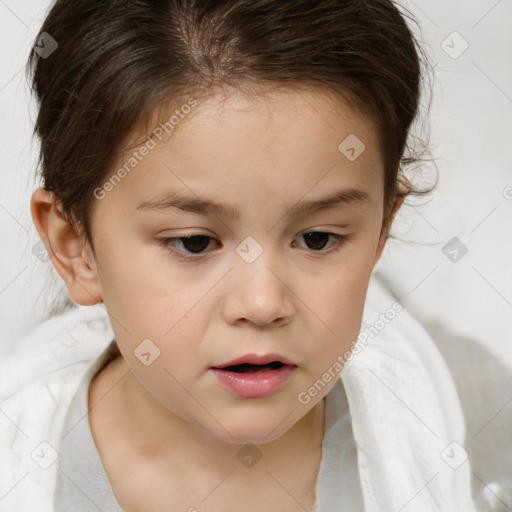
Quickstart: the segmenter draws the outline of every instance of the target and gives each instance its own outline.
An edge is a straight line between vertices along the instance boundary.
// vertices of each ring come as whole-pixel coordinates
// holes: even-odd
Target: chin
[[[258,414],[249,414],[245,413],[237,417],[218,419],[220,424],[215,423],[214,430],[209,429],[209,433],[217,439],[226,443],[243,445],[248,444],[265,444],[270,443],[278,439],[286,433],[298,421],[297,413],[276,414],[275,412],[267,411],[263,411]]]
[[[278,439],[286,432],[285,430],[273,431],[271,436],[268,435],[268,431],[254,431],[254,429],[245,429],[245,431],[235,432],[231,432],[232,436],[227,435],[226,433],[220,438],[216,436],[216,438],[226,443],[236,445],[245,445],[249,444],[258,445],[268,444]]]

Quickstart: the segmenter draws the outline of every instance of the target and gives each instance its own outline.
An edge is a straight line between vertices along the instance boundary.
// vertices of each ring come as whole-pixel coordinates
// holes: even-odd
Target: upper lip
[[[296,366],[293,362],[283,356],[279,354],[273,353],[268,354],[259,355],[255,354],[249,354],[242,356],[238,358],[222,364],[212,367],[215,368],[223,368],[236,365],[247,363],[247,364],[262,365],[268,364],[275,361],[278,361],[286,365]]]

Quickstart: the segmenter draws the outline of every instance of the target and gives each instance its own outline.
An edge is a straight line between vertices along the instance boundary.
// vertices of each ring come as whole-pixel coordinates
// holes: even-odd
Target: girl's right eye
[[[195,254],[199,256],[203,255],[202,251],[209,245],[209,241],[214,239],[205,235],[189,235],[191,236],[177,237],[171,237],[158,240],[160,244],[167,248],[171,246],[170,254],[176,253],[180,257],[188,259],[198,258],[195,256],[191,256],[182,250],[174,251],[176,245],[176,241],[180,241],[184,246],[186,251],[190,251],[190,253]]]

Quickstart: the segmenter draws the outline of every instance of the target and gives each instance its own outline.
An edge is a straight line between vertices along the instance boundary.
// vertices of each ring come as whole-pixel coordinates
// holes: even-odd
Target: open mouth
[[[276,370],[286,365],[279,361],[273,361],[269,363],[260,365],[246,363],[229,366],[222,368],[222,370],[237,373],[253,373],[269,371]]]
[[[261,356],[250,354],[220,366],[211,368],[213,374],[221,385],[227,390],[243,398],[262,398],[273,394],[286,384],[297,367],[294,363],[276,354]]]

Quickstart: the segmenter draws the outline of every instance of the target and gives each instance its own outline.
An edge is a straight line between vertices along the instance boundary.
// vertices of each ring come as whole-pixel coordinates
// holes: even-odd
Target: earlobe
[[[95,266],[85,247],[79,235],[62,213],[62,208],[57,202],[54,194],[40,187],[33,192],[30,203],[31,214],[35,227],[49,254],[52,263],[59,274],[65,282],[71,298],[80,305],[93,305],[102,300],[102,291]]]

